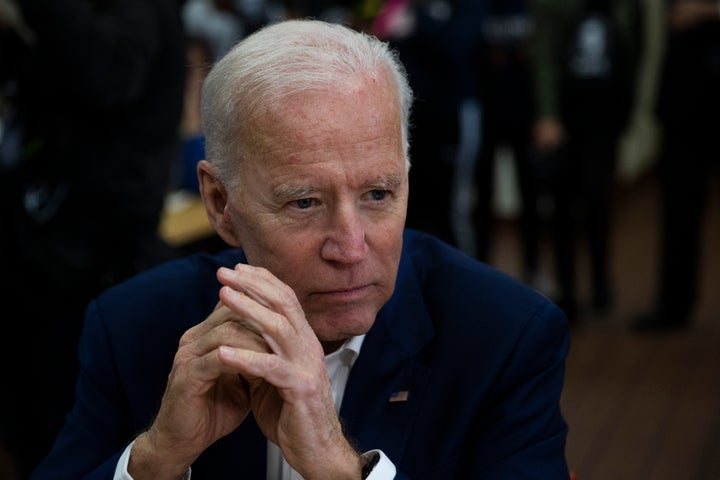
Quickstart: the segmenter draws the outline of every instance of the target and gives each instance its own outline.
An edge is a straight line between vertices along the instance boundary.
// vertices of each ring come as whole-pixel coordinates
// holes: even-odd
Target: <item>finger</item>
[[[225,267],[220,267],[217,272],[217,278],[221,283],[246,294],[262,305],[269,308],[272,303],[277,303],[272,301],[273,294],[276,290],[286,285],[264,268],[250,266],[245,264],[239,263],[232,269]]]
[[[262,353],[254,351],[223,346],[218,349],[219,358],[228,368],[249,379],[260,378],[281,390],[293,388],[297,388],[298,385],[308,387],[315,383],[315,378],[301,378],[297,369],[291,368],[290,364],[277,355],[270,353]]]
[[[211,317],[200,325],[194,327],[186,332],[180,340],[180,349],[186,357],[198,357],[213,351],[223,345],[239,348],[243,348],[265,352],[270,351],[270,347],[257,330],[242,319],[232,310],[223,305],[221,313],[211,315]]]
[[[271,351],[264,340],[256,334],[228,323],[220,327],[210,334],[204,337],[204,340],[217,335],[227,340],[220,342],[210,339],[208,343],[217,344],[216,348],[210,349],[200,356],[188,351],[194,347],[189,346],[178,349],[173,370],[173,377],[177,379],[185,378],[189,382],[193,383],[197,382],[205,387],[197,387],[202,394],[212,387],[213,383],[224,374],[242,375],[247,374],[254,375],[255,370],[239,369],[237,363],[227,362],[221,353],[230,349],[236,352],[250,352],[254,354],[271,355]]]
[[[201,356],[195,357],[190,361],[186,362],[181,361],[176,363],[173,369],[170,384],[177,386],[185,385],[185,388],[190,388],[196,396],[204,394],[214,386],[218,379],[226,375],[236,376],[242,373],[236,364],[226,361],[222,355],[221,350],[229,347],[221,347]],[[243,382],[237,378],[238,386],[242,386]],[[237,348],[232,350],[244,351],[243,349]]]
[[[234,270],[224,268],[218,269],[218,280],[225,285],[245,294],[261,305],[285,316],[298,333],[309,329],[303,310],[293,290],[266,269],[243,264],[237,264]]]
[[[221,299],[219,299],[214,308],[212,313],[202,322],[191,328],[188,337],[191,341],[195,338],[206,334],[206,333],[225,321],[227,321],[227,315],[233,315],[227,311]],[[221,270],[231,270],[221,266]]]
[[[260,335],[273,352],[282,355],[287,353],[285,345],[297,337],[297,333],[285,317],[262,305],[244,293],[240,293],[229,287],[223,287],[220,292],[220,296],[227,305],[231,309],[237,314],[240,323],[247,329]]]
[[[321,346],[314,332],[307,321],[301,306],[293,290],[268,271],[262,268],[240,264],[233,270],[221,267],[218,272],[218,279],[224,285],[220,292],[220,296],[225,305],[233,310],[252,328],[259,332],[274,352],[288,359],[293,358],[303,363],[307,362],[316,357],[323,358]]]
[[[190,342],[194,341],[198,338],[205,335],[210,331],[223,323],[233,319],[236,315],[233,311],[229,309],[223,304],[222,300],[219,300],[211,314],[204,320],[198,324],[188,329],[181,340],[181,344],[184,342]]]

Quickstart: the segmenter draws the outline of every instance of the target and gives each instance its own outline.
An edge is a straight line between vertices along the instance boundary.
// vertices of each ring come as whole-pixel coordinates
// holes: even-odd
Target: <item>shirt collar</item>
[[[366,335],[355,336],[350,338],[338,349],[325,357],[327,361],[332,361],[338,359],[347,365],[351,367],[354,363],[358,356]]]

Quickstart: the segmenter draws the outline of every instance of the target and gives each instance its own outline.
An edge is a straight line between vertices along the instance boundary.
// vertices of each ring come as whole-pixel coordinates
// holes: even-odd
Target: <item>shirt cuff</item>
[[[369,475],[365,480],[391,480],[395,478],[396,472],[396,467],[388,457],[381,450],[375,449],[364,453],[363,456],[373,453],[379,454],[380,458]]]
[[[126,448],[121,456],[118,461],[113,478],[113,480],[133,480],[132,476],[127,471],[130,455],[132,448],[136,440],[133,440]],[[191,468],[186,473],[180,480],[191,480]]]

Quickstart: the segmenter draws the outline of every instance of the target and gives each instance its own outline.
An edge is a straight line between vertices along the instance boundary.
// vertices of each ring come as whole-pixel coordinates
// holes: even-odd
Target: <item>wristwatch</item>
[[[362,468],[361,476],[362,480],[367,479],[370,475],[380,459],[380,454],[376,451],[371,451],[362,455],[365,462]]]

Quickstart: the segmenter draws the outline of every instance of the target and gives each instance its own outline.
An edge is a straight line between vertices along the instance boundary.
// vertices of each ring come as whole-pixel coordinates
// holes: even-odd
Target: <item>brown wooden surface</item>
[[[657,181],[652,174],[634,184],[620,187],[614,196],[615,219],[612,240],[612,276],[614,280],[615,300],[612,310],[603,316],[585,311],[581,324],[573,328],[571,349],[567,363],[566,384],[561,404],[570,428],[567,449],[568,462],[580,480],[720,480],[720,247],[720,190],[717,183],[713,186],[706,218],[702,262],[702,290],[691,328],[686,331],[662,334],[634,334],[628,328],[631,317],[649,307],[654,294],[658,269],[659,234]],[[515,275],[519,273],[519,242],[517,225],[505,221],[498,224],[491,263]],[[589,301],[587,258],[580,258],[578,274],[583,303]],[[552,252],[546,239],[542,257],[543,269],[550,278]]]
[[[207,217],[205,207],[199,195],[182,192],[175,192],[167,198],[159,229],[164,240],[174,247],[182,247],[216,235]]]

